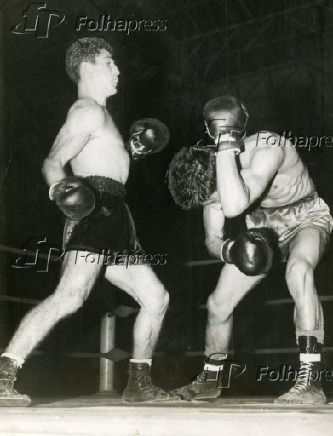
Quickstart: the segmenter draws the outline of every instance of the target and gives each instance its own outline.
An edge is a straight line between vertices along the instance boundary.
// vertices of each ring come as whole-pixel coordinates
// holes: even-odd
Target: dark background
[[[170,305],[159,343],[155,375],[160,385],[171,387],[187,381],[201,366],[201,357],[190,357],[183,354],[203,350],[206,313],[203,307],[218,278],[221,265],[187,267],[185,261],[210,259],[204,246],[202,211],[184,212],[173,203],[165,180],[170,159],[182,146],[190,145],[203,135],[202,107],[209,98],[225,94],[235,95],[244,101],[252,115],[248,133],[261,129],[279,132],[290,129],[294,135],[324,136],[333,134],[333,6],[331,1],[192,0],[180,3],[176,0],[107,1],[103,0],[48,0],[47,7],[65,13],[65,22],[51,30],[48,39],[37,39],[34,34],[14,35],[9,30],[22,20],[22,14],[29,2],[18,0],[4,2],[2,14],[2,140],[2,244],[21,249],[30,237],[46,237],[48,242],[60,246],[64,219],[48,196],[48,190],[41,174],[41,167],[72,103],[76,98],[76,89],[65,72],[65,50],[71,42],[82,36],[101,36],[114,47],[114,58],[121,71],[118,94],[110,99],[107,106],[125,139],[130,125],[138,118],[157,117],[170,126],[171,142],[162,153],[132,164],[128,185],[128,199],[142,244],[148,253],[167,253],[167,265],[156,267],[155,271],[170,292]],[[20,378],[21,389],[32,395],[62,396],[92,393],[98,389],[98,359],[74,359],[62,357],[70,351],[98,352],[100,317],[120,305],[135,306],[134,301],[100,278],[85,306],[76,314],[60,322],[40,347],[44,354],[35,354],[27,361]],[[297,363],[297,354],[283,353],[281,349],[296,347],[292,320],[293,306],[290,302],[272,305],[269,301],[289,297],[284,278],[284,265],[276,265],[267,279],[243,300],[235,312],[235,327],[232,347],[238,359],[245,361],[250,369],[235,384],[228,394],[274,394],[287,387],[278,383],[255,383],[255,367],[268,363],[273,369],[283,363]],[[41,300],[53,292],[59,277],[59,263],[52,264],[49,271],[36,273],[34,269],[15,269],[10,266],[17,255],[1,251],[1,295]],[[117,19],[167,19],[167,31],[105,32],[74,31],[77,15],[95,18],[106,13]],[[321,147],[309,151],[299,148],[321,196],[333,208],[333,149]],[[316,283],[320,295],[328,298],[323,302],[326,322],[326,347],[333,347],[332,298],[332,255],[328,255],[316,270]],[[1,301],[0,347],[4,348],[30,304]],[[131,351],[131,334],[135,315],[117,319],[117,347]],[[117,364],[119,391],[125,383],[127,360]],[[332,354],[325,354],[326,369],[333,366]],[[333,391],[328,382],[325,390]],[[232,223],[234,231],[240,223]],[[279,349],[272,353],[267,349]]]

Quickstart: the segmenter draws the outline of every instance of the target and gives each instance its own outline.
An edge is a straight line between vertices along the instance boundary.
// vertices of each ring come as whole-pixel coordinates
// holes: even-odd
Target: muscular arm
[[[64,168],[68,162],[80,153],[89,140],[95,130],[102,126],[105,120],[105,114],[103,108],[92,101],[88,100],[81,100],[73,105],[69,112],[65,123],[58,134],[47,158],[45,159],[42,170],[46,182],[49,186],[58,182],[66,176]]]
[[[205,244],[210,254],[215,257],[220,258],[221,254],[221,245],[223,241],[223,231],[225,220],[225,218],[220,205],[215,203],[204,206],[204,211],[203,213],[205,230],[206,234]]]
[[[242,213],[256,200],[260,197],[267,187],[268,184],[274,176],[282,164],[284,157],[284,151],[282,147],[269,145],[263,146],[259,144],[253,153],[249,168],[238,170],[236,160],[236,155],[232,152],[222,152],[218,153],[216,158],[217,186],[222,206],[225,216],[230,217],[236,216]]]

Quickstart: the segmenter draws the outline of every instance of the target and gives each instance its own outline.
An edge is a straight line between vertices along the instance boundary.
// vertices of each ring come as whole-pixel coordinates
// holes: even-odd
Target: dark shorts
[[[110,178],[98,176],[89,176],[84,179],[85,181],[93,191],[95,195],[96,206],[92,213],[80,220],[75,220],[67,219],[64,231],[64,249],[67,251],[75,250],[84,251],[101,254],[129,253],[135,252],[139,245],[136,237],[134,223],[128,207],[125,202],[126,191],[123,184]]]
[[[278,237],[278,243],[281,254],[282,261],[286,261],[290,251],[290,244],[295,238],[298,232],[305,228],[314,228],[319,230],[323,237],[324,242],[328,245],[333,226],[333,220],[329,208],[325,202],[318,196],[317,192],[313,192],[312,194],[292,204],[280,207],[270,208],[259,207],[246,216],[246,222],[247,228],[262,227],[267,227],[272,229]]]

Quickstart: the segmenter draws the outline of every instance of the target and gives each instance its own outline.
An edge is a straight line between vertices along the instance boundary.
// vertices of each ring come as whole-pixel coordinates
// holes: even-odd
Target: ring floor
[[[173,435],[192,436],[214,434],[252,436],[268,435],[273,436],[324,436],[333,434],[333,401],[329,401],[326,405],[318,406],[275,405],[271,397],[219,399],[209,402],[198,401],[192,402],[129,404],[123,403],[121,398],[102,396],[91,396],[64,400],[36,400],[29,408],[0,408],[0,435],[20,435],[24,436],[41,435],[53,436],[68,435],[81,436],[85,435],[102,436],[160,436]]]

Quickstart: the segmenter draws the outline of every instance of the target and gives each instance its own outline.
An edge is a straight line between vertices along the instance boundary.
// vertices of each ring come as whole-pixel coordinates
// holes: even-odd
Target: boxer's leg
[[[238,270],[238,268],[231,264],[226,264],[223,268],[216,288],[207,301],[208,317],[206,332],[206,339],[205,354],[206,358],[203,372],[190,384],[172,391],[187,400],[197,399],[216,398],[220,396],[222,390],[219,381],[221,371],[223,371],[223,365],[227,352],[232,330],[232,316],[234,308],[245,295],[250,290],[265,277],[265,275],[255,276],[247,276]]]
[[[314,366],[313,370],[320,365],[320,349],[324,339],[324,324],[322,307],[318,297],[314,282],[314,270],[318,263],[322,255],[325,245],[325,238],[322,232],[313,226],[299,231],[292,244],[286,270],[286,280],[291,295],[295,302],[295,308],[294,317],[296,329],[296,341],[298,342],[300,349],[301,370],[299,372],[299,378],[294,387],[287,393],[276,400],[277,403],[321,404],[325,402],[325,396],[319,384],[311,384],[309,377],[310,366]]]
[[[96,263],[88,263],[84,261],[86,253],[82,253],[81,261],[76,262],[77,252],[72,251],[67,253],[64,261],[65,264],[61,278],[55,292],[30,311],[23,319],[8,346],[5,352],[0,359],[0,405],[15,405],[10,403],[11,397],[20,400],[17,394],[13,388],[13,384],[18,367],[21,366],[25,359],[38,344],[49,332],[60,319],[77,311],[88,296],[94,284],[101,267]]]
[[[119,265],[117,266],[111,266],[107,267],[105,277],[112,283],[129,294],[137,301],[140,306],[140,311],[136,319],[133,332],[134,338],[133,359],[151,359],[158,337],[169,300],[169,295],[162,284],[153,271],[148,265],[130,265],[127,267]]]
[[[247,276],[232,264],[225,264],[221,272],[220,278],[214,291],[209,297],[207,302],[208,318],[206,332],[205,357],[209,357],[212,353],[227,353],[232,330],[232,318],[233,310],[244,296],[257,284],[265,277],[265,275],[255,276]]]
[[[296,332],[311,331],[316,331],[315,336],[317,336],[318,342],[323,342],[323,315],[321,306],[314,283],[313,273],[322,255],[325,245],[324,237],[319,229],[313,228],[305,228],[298,232],[291,246],[290,254],[286,269],[286,280],[291,295],[295,302],[295,318]]]
[[[81,307],[88,296],[93,286],[101,268],[100,264],[84,262],[84,258],[87,252],[82,253],[81,260],[77,254],[81,252],[72,251],[67,253],[64,260],[65,264],[60,281],[54,293],[48,297],[34,308],[24,317],[6,350],[6,352],[17,356],[24,360],[36,346],[49,332],[56,323],[61,319],[75,312]],[[76,263],[76,258],[79,259]]]
[[[172,395],[153,385],[150,378],[150,370],[152,354],[155,347],[169,301],[169,297],[168,293],[151,268],[147,265],[129,265],[128,267],[117,265],[119,266],[107,266],[105,277],[112,283],[132,296],[140,304],[140,311],[136,319],[133,333],[134,337],[133,358],[130,362],[130,372],[128,384],[123,397],[125,401],[132,402],[176,400],[178,396]]]

